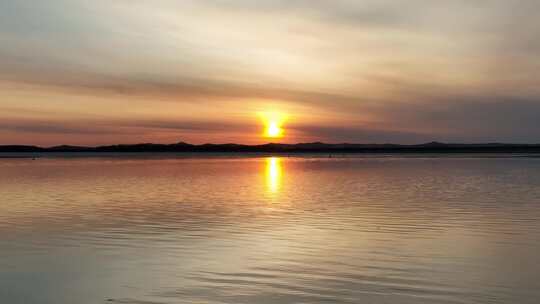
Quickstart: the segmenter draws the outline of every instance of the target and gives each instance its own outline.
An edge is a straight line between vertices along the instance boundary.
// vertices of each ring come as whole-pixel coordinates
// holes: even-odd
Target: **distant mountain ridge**
[[[540,144],[515,144],[493,143],[464,144],[432,142],[421,144],[411,145],[389,144],[356,144],[346,143],[332,144],[319,142],[291,144],[271,143],[256,145],[248,145],[231,143],[221,144],[213,144],[209,143],[197,145],[183,142],[169,144],[155,144],[151,143],[123,144],[92,147],[64,145],[49,147],[42,147],[26,145],[0,145],[0,152],[7,153],[21,153],[78,152],[177,152],[242,152],[277,153],[540,153]]]

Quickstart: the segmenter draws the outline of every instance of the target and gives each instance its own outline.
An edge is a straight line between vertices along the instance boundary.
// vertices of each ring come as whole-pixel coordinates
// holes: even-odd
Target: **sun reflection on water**
[[[278,192],[281,186],[282,178],[282,170],[281,159],[278,157],[270,157],[266,159],[266,182],[267,188],[270,193],[274,193]]]

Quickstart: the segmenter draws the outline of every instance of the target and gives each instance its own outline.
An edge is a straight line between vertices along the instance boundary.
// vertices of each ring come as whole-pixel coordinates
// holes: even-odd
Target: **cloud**
[[[0,131],[14,131],[19,133],[46,134],[83,135],[81,136],[94,135],[98,135],[109,134],[114,132],[118,132],[118,130],[114,131],[112,126],[97,125],[93,121],[90,125],[83,122],[67,121],[52,121],[28,120],[7,120],[5,119],[0,122]]]

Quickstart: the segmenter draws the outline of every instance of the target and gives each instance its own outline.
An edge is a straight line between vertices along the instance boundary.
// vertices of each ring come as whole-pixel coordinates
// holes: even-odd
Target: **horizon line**
[[[435,145],[448,146],[457,145],[466,146],[489,145],[527,146],[533,146],[540,145],[540,143],[527,143],[505,142],[446,142],[432,141],[420,143],[403,144],[388,142],[382,143],[372,142],[368,143],[346,142],[336,142],[338,143],[317,141],[311,142],[283,143],[279,142],[269,142],[257,144],[248,144],[231,142],[221,143],[215,143],[209,142],[198,144],[188,143],[190,142],[178,141],[180,142],[166,143],[140,142],[136,143],[121,143],[111,144],[89,145],[62,144],[47,146],[43,146],[31,144],[0,144],[0,147],[30,147],[43,149],[62,148],[94,148],[126,146],[140,146],[144,145],[165,146],[170,146],[181,145],[197,147],[206,146],[223,146],[232,145],[248,147],[259,147],[271,145],[284,146],[307,145],[319,145],[336,146],[341,145],[364,146],[401,146],[405,147],[410,146],[420,146]]]

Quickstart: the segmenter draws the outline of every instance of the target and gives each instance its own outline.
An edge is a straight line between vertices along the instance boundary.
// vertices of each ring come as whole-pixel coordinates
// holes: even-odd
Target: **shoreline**
[[[0,152],[0,160],[7,159],[18,159],[33,160],[59,158],[64,159],[89,158],[107,158],[116,159],[125,158],[148,159],[165,159],[214,158],[266,158],[270,157],[293,158],[341,159],[354,158],[424,158],[428,159],[447,158],[489,158],[498,159],[505,158],[509,159],[530,158],[540,158],[540,153],[502,152],[492,152],[488,153],[482,152],[422,152],[424,153],[403,152],[353,153],[302,152],[287,153],[255,152]]]

